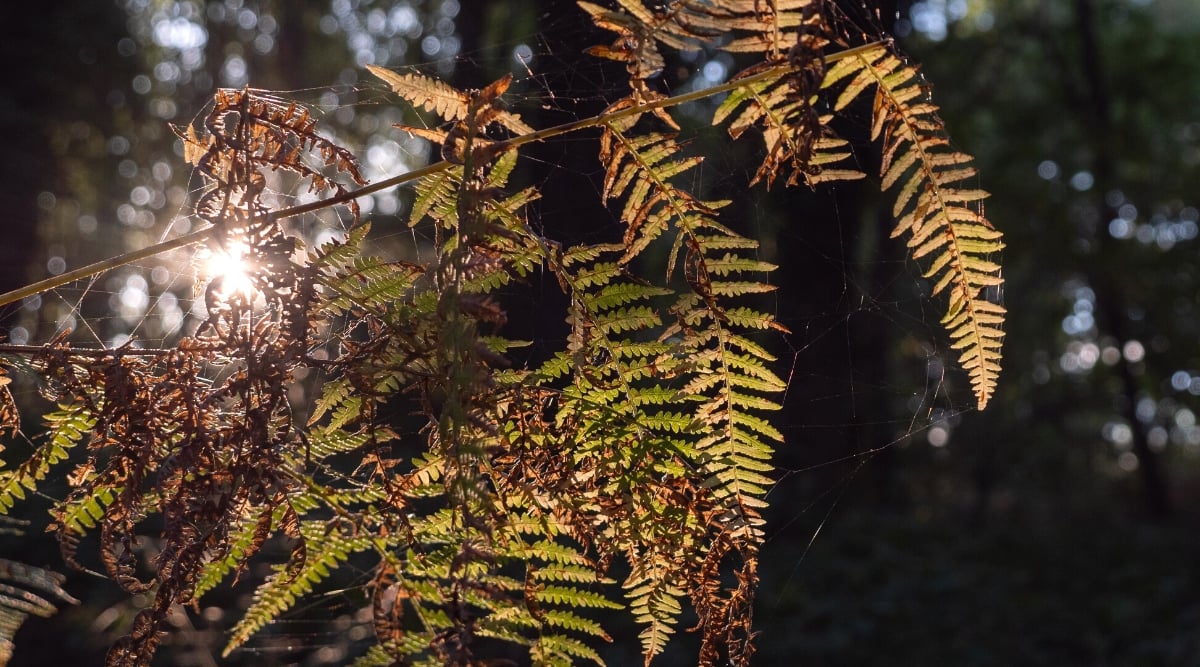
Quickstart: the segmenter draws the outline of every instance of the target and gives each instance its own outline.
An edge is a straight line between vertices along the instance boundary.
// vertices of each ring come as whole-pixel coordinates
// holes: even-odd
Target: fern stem
[[[212,226],[201,230],[160,243],[104,260],[36,282],[0,295],[0,307],[31,296],[54,289],[73,281],[85,278],[172,250],[205,240],[211,236]]]
[[[584,129],[605,125],[630,116],[642,114],[655,109],[672,107],[731,91],[756,82],[777,77],[790,69],[792,65],[784,63],[764,70],[748,77],[732,80],[716,86],[653,101],[642,105],[555,126],[512,138],[506,142],[509,149],[531,143],[546,140]],[[0,295],[0,307],[31,296],[54,289],[73,281],[85,278],[172,250],[209,239],[212,226],[174,239],[133,251],[48,278]],[[281,209],[268,214],[269,219],[278,220],[308,213],[409,183],[443,171],[452,165],[446,161],[441,161],[343,194],[297,206]],[[887,42],[876,41],[825,56],[827,64],[867,52]]]
[[[33,356],[52,349],[63,352],[70,356],[79,357],[100,358],[117,355],[124,356],[163,356],[178,350],[171,348],[135,348],[131,347],[119,348],[57,348],[48,346],[36,345],[0,344],[0,354],[26,355]]]

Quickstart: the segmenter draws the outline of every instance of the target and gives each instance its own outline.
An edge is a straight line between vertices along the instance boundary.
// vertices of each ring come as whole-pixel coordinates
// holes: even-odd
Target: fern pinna
[[[852,163],[854,149],[830,124],[867,90],[875,91],[870,137],[882,146],[881,188],[896,191],[894,229],[949,303],[944,321],[982,408],[995,391],[1003,336],[997,232],[984,217],[970,156],[952,149],[918,76],[886,43],[851,45],[830,4],[816,0],[680,0],[648,6],[640,0],[618,0],[608,6],[580,1],[580,8],[615,39],[587,52],[626,65],[629,92],[600,115],[553,128],[534,129],[504,103],[509,75],[478,91],[461,91],[415,72],[368,68],[425,118],[398,127],[439,146],[442,162],[367,186],[350,151],[322,137],[304,107],[251,89],[219,91],[199,126],[178,129],[186,157],[208,184],[196,206],[212,248],[244,257],[252,289],[238,291],[214,279],[202,292],[208,318],[173,349],[78,349],[58,339],[43,347],[3,349],[30,356],[57,408],[45,417],[48,433],[29,459],[0,474],[0,507],[7,509],[50,475],[65,472],[72,491],[53,511],[64,558],[76,565],[83,536],[99,532],[99,558],[107,574],[131,592],[151,592],[153,600],[109,654],[108,665],[149,665],[171,609],[245,580],[265,561],[271,568],[229,636],[226,655],[269,631],[305,597],[366,566],[371,574],[357,601],[369,612],[375,641],[359,646],[354,665],[475,665],[521,653],[535,665],[603,664],[603,644],[615,640],[599,612],[624,608],[637,624],[645,663],[662,653],[690,606],[700,639],[699,664],[749,664],[754,651],[752,607],[774,451],[784,439],[770,419],[787,384],[775,373],[769,339],[787,331],[756,303],[773,289],[757,241],[739,233],[728,203],[691,188],[704,156],[691,154],[673,109],[686,101],[725,93],[712,118],[733,136],[760,135],[765,153],[750,183],[812,185],[866,177]],[[621,233],[594,242],[569,244],[544,236],[528,207],[540,193],[512,184],[523,145],[589,128],[599,131],[600,201],[620,223]],[[508,339],[501,291],[518,290],[539,271],[562,290],[568,331],[561,345],[514,367],[510,351],[529,343]],[[424,263],[378,256],[371,249],[371,225],[359,222],[353,198],[403,183],[416,189],[409,224],[431,226],[434,250]],[[721,87],[668,98],[656,83],[668,50],[701,48],[749,54],[761,59]],[[349,207],[345,235],[310,249],[283,230],[280,219],[339,204]],[[290,173],[328,200],[272,211],[262,196],[276,172]],[[153,560],[145,559],[145,526],[159,518]],[[318,393],[300,401],[303,385]]]

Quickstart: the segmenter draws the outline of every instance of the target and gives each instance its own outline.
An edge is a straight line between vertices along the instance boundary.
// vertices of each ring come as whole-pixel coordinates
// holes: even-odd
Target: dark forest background
[[[775,313],[795,333],[777,345],[790,386],[781,419],[789,440],[779,451],[757,615],[761,664],[1200,665],[1200,257],[1200,6],[1191,0],[929,0],[844,5],[855,29],[892,32],[923,70],[956,145],[978,158],[989,218],[1007,234],[1005,371],[993,405],[977,413],[942,335],[919,270],[888,235],[890,202],[881,202],[872,183],[818,191],[745,191],[758,146],[703,129],[705,108],[693,109],[710,191],[735,200],[736,222],[763,240],[765,258],[779,264]],[[418,66],[464,88],[515,72],[518,110],[535,127],[594,114],[622,93],[620,72],[581,53],[584,47],[609,40],[572,3],[559,0],[332,0],[57,0],[6,18],[0,41],[8,67],[0,82],[0,195],[7,239],[0,246],[0,292],[179,233],[193,183],[168,124],[191,122],[218,86],[265,88],[318,108],[323,128],[362,155],[373,181],[421,164],[423,147],[388,127],[407,113],[361,65]],[[41,343],[65,326],[113,346],[137,336],[166,341],[187,325],[190,301],[189,251],[181,251],[0,310],[0,329],[13,342]],[[224,660],[215,657],[243,593],[215,594],[198,613],[178,616],[178,631],[160,651],[160,665],[342,665],[369,628],[354,612],[362,582],[349,577],[343,589],[293,613],[268,636]],[[13,665],[97,664],[137,608],[110,581],[70,572],[66,588],[83,603],[20,630]],[[578,193],[602,174],[591,144],[569,141],[528,149],[518,178],[542,186],[539,221],[558,238],[612,232],[612,213],[580,209]],[[62,571],[56,547],[41,531],[46,503],[36,499],[20,511],[33,522],[22,536],[0,535],[0,552],[10,558]],[[716,83],[735,73],[739,63],[702,54],[670,63],[662,85],[673,91]],[[363,205],[384,243],[412,244],[402,220],[412,196],[393,191]],[[537,296],[512,301],[513,319],[532,330],[555,330],[562,322],[542,321]],[[616,626],[609,665],[638,663],[634,628]],[[869,111],[839,130],[864,144]],[[685,635],[663,664],[685,664],[692,655]],[[338,221],[329,218],[297,230],[315,238]],[[3,458],[19,461],[20,443],[11,443]],[[18,392],[32,402],[36,391],[27,381]]]

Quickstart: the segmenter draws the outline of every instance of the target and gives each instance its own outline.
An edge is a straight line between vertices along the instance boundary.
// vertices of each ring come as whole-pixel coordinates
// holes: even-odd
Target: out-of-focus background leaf
[[[923,71],[956,145],[977,156],[990,219],[1007,234],[1005,302],[1010,312],[1001,389],[987,411],[976,413],[937,326],[938,308],[922,302],[928,287],[888,234],[887,205],[863,186],[821,192],[749,193],[737,183],[754,172],[754,146],[703,133],[708,189],[736,199],[739,223],[764,238],[764,258],[780,264],[777,314],[795,333],[781,355],[792,382],[783,419],[789,441],[781,450],[757,616],[761,664],[1200,665],[1200,424],[1200,241],[1200,6],[1191,0],[926,0],[868,7],[844,3],[862,27],[892,29]],[[373,181],[421,164],[428,150],[389,126],[412,121],[362,65],[422,66],[460,86],[477,86],[513,70],[528,123],[546,125],[593,113],[620,94],[620,72],[582,56],[582,47],[608,40],[566,1],[63,0],[35,5],[5,23],[2,44],[9,70],[0,82],[0,201],[4,202],[6,241],[0,245],[0,291],[184,232],[191,177],[167,123],[186,124],[201,112],[216,86],[270,88],[314,107],[324,130],[362,155]],[[40,343],[65,327],[94,342],[170,341],[188,328],[192,304],[191,251],[179,251],[3,310],[0,323],[10,341]],[[217,662],[222,630],[245,600],[245,588],[206,600],[162,649],[159,664],[343,664],[369,629],[355,613],[364,581],[346,578],[344,592],[322,598],[245,651]],[[96,664],[135,610],[109,581],[71,572],[65,588],[83,602],[18,633],[13,665]],[[542,223],[562,236],[612,224],[612,214],[577,212],[577,194],[550,173],[596,178],[596,155],[568,143],[530,149],[522,177],[543,186]],[[673,61],[663,75],[673,90],[715,83],[735,73],[737,62],[702,55]],[[392,191],[364,204],[383,242],[413,240],[397,221],[410,195]],[[0,536],[6,557],[62,570],[54,544],[34,531],[22,537]],[[636,661],[635,629],[614,625],[610,665]],[[295,232],[314,240],[341,223],[329,217],[306,221]],[[861,142],[867,119],[838,129]],[[35,500],[23,512],[38,522],[46,505]],[[10,442],[3,458],[19,461],[21,442]],[[26,382],[17,397],[33,405],[35,389]]]

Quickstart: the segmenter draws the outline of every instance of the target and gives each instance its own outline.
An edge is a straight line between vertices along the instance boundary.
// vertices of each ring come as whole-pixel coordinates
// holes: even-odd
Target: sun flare
[[[257,291],[250,276],[250,268],[247,258],[249,248],[242,243],[229,243],[225,249],[205,249],[200,259],[204,274],[208,280],[217,281],[216,293],[223,298],[239,297],[252,298]]]

